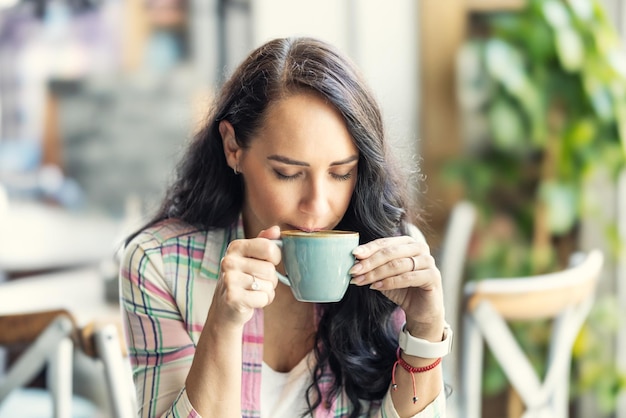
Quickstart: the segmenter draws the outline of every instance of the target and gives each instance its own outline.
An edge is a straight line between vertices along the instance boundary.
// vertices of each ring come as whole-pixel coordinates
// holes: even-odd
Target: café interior
[[[308,35],[332,42],[356,62],[380,102],[388,134],[401,164],[413,173],[409,191],[423,214],[421,224],[442,275],[447,320],[455,331],[453,351],[443,359],[444,380],[451,389],[447,401],[447,417],[626,417],[626,107],[626,6],[619,0],[476,0],[438,1],[322,0],[309,3],[277,0],[0,0],[0,417],[137,417],[137,408],[119,304],[118,275],[125,238],[146,222],[157,208],[182,150],[202,123],[214,93],[248,52],[273,37]]]

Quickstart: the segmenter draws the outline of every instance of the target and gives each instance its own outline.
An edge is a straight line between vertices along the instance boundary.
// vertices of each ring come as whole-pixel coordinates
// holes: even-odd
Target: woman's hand
[[[412,335],[434,341],[441,340],[444,323],[444,311],[441,275],[430,252],[428,245],[409,236],[401,236],[378,239],[358,247],[353,251],[357,261],[350,271],[353,277],[351,283],[360,286],[368,285],[373,289],[380,291],[405,311],[407,323],[407,328]]]
[[[257,238],[235,240],[230,243],[220,264],[220,276],[212,304],[211,309],[213,315],[218,315],[220,323],[224,324],[228,322],[234,325],[242,325],[251,319],[255,308],[262,308],[268,305],[274,300],[277,283],[276,266],[280,263],[281,257],[280,249],[269,239],[277,239],[281,236],[279,227],[275,226],[260,232]]]

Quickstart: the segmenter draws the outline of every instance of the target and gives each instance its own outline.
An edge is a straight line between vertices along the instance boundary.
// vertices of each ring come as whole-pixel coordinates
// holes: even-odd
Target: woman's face
[[[359,154],[340,113],[318,96],[308,93],[300,93],[275,102],[268,110],[265,123],[246,149],[239,148],[233,155],[237,158],[235,162],[244,179],[245,193],[243,208],[243,218],[247,237],[257,236],[260,231],[273,225],[278,225],[283,229],[297,229],[309,231],[324,229],[332,229],[339,223],[348,207],[356,182]]]

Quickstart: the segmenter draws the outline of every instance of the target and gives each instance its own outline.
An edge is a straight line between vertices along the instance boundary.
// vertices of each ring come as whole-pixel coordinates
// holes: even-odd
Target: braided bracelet
[[[405,370],[411,374],[413,389],[413,403],[416,403],[418,400],[415,380],[414,373],[422,373],[431,370],[439,365],[442,359],[441,357],[436,359],[432,364],[422,367],[414,367],[407,363],[401,356],[401,351],[399,346],[397,352],[397,359],[393,366],[392,371],[392,386],[393,390],[397,390],[397,386],[395,378],[396,367],[399,365]]]

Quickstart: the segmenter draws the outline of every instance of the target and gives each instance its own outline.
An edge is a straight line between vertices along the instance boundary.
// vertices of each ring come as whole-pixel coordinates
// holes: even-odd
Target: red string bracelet
[[[442,359],[441,357],[439,358],[429,365],[422,367],[414,367],[407,363],[401,356],[401,351],[398,346],[397,353],[397,359],[393,366],[392,371],[392,386],[393,390],[397,390],[397,386],[395,378],[396,367],[399,365],[405,370],[411,374],[413,389],[413,403],[416,403],[418,400],[415,380],[414,373],[422,373],[431,370],[439,365]]]

